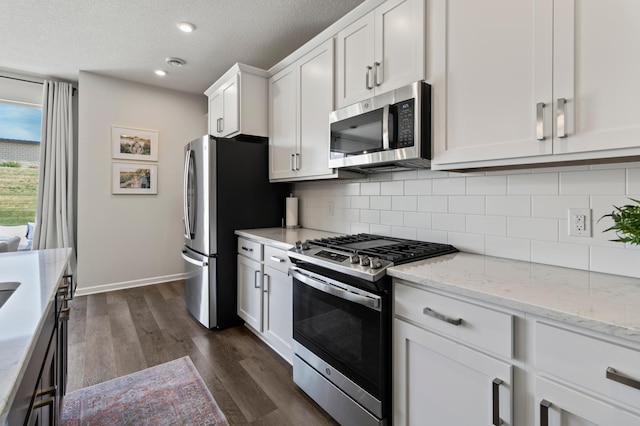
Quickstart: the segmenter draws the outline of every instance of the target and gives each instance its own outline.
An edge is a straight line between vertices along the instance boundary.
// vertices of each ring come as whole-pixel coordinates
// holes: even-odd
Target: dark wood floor
[[[270,425],[335,425],[336,423],[293,384],[291,367],[257,337],[243,326],[217,331],[208,331],[189,316],[184,303],[183,282],[168,283],[79,297],[70,302],[71,312],[69,324],[69,365],[68,392],[121,376],[188,355],[193,362],[231,424]]]

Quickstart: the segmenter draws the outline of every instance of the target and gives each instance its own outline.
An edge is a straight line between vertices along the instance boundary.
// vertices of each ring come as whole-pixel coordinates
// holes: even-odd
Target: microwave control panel
[[[414,99],[408,100],[395,104],[397,116],[397,134],[396,147],[399,148],[414,146]]]

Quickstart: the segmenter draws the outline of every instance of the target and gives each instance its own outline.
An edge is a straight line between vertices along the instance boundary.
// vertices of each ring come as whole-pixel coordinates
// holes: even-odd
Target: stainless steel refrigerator
[[[186,264],[185,296],[188,310],[206,328],[222,328],[243,323],[236,314],[237,296],[237,247],[235,229],[242,229],[281,226],[288,186],[281,184],[269,184],[268,179],[268,145],[264,138],[245,141],[217,138],[207,135],[192,141],[185,146],[184,165],[184,225],[185,245],[181,254]]]

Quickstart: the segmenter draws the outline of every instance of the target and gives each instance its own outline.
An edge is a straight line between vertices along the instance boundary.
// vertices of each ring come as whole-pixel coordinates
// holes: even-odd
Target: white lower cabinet
[[[394,280],[395,295],[394,299],[393,346],[394,426],[433,425],[514,425],[514,366],[512,360],[514,340],[513,315],[423,289],[400,280]]]
[[[237,313],[254,332],[286,360],[292,363],[292,280],[287,273],[290,263],[285,250],[245,238],[238,237],[238,259],[237,292],[238,298]]]
[[[512,425],[512,403],[513,373],[511,364],[496,359],[398,319],[394,319],[394,425],[434,425]]]

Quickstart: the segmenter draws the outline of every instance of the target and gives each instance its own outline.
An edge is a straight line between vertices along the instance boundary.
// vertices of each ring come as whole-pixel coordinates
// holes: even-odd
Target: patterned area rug
[[[189,425],[227,426],[228,422],[189,357],[185,357],[131,374],[69,393],[64,398],[64,403],[61,415],[61,425],[66,426],[95,425]]]

